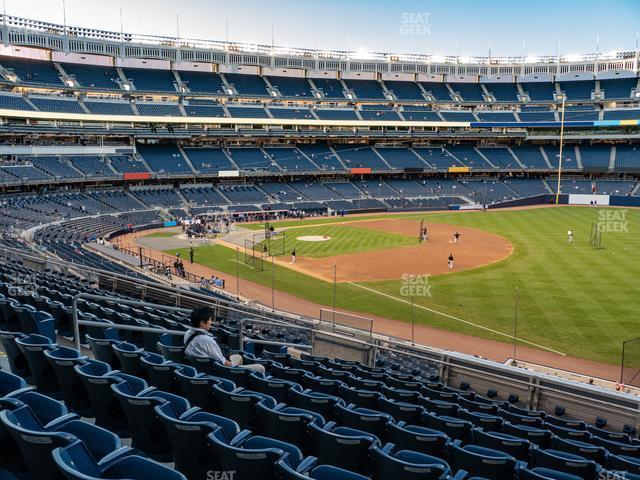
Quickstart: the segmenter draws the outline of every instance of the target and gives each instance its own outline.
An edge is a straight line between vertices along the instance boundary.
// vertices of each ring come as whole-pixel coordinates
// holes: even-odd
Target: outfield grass
[[[622,341],[639,335],[635,317],[640,311],[640,277],[638,273],[640,265],[640,211],[626,210],[626,218],[619,217],[622,210],[561,207],[550,209],[542,209],[390,216],[386,218],[426,218],[431,221],[480,228],[506,237],[514,245],[514,253],[503,261],[473,270],[430,277],[430,296],[415,298],[416,303],[507,334],[513,333],[515,287],[519,292],[518,337],[575,356],[615,364],[619,362]],[[350,284],[339,284],[337,290],[338,307],[406,321],[411,318],[411,306]],[[332,304],[332,287],[324,282],[276,265],[276,288],[319,303]],[[504,341],[508,338],[416,308],[414,321],[440,328]],[[232,275],[236,273],[235,252],[223,246],[196,248],[196,260]],[[591,222],[599,222],[604,211],[617,213],[608,220],[611,228],[621,229],[626,221],[627,232],[603,233],[603,250],[592,249],[588,244]],[[401,281],[359,283],[366,287],[401,299]],[[241,264],[238,270],[241,277],[267,286],[271,286],[271,273],[255,271]],[[299,222],[284,222],[286,226],[348,222],[354,218],[312,219]],[[574,244],[569,245],[566,238],[568,228],[575,232]],[[336,227],[309,227],[323,235]],[[295,229],[291,235],[309,234],[305,229]],[[328,248],[331,242],[321,242]]]
[[[299,256],[320,258],[324,257],[404,246],[415,245],[417,241],[415,236],[400,235],[386,232],[354,227],[343,225],[337,226],[328,225],[321,226],[297,228],[287,232],[285,243],[286,250],[283,254],[288,255],[294,248]],[[296,240],[302,236],[327,236],[331,238],[326,241],[311,242]],[[258,252],[264,242],[258,246]]]

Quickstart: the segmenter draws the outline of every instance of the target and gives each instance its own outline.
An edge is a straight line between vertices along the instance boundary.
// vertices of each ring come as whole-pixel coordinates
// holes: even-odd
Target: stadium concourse
[[[628,350],[616,390],[601,379],[618,380],[619,366],[569,357],[549,347],[476,323],[470,326],[503,338],[504,342],[413,323],[413,312],[401,321],[334,308],[326,302],[309,301],[233,274],[228,265],[191,263],[189,247],[179,258],[148,244],[190,247],[192,238],[222,237],[234,224],[256,229],[255,222],[300,221],[303,227],[341,219],[330,235],[310,228],[299,236],[331,237],[312,248],[341,247],[340,255],[326,259],[297,250],[283,247],[276,265],[295,275],[294,284],[332,278],[331,265],[341,255],[346,263],[334,282],[371,290],[362,280],[386,281],[414,268],[451,279],[471,277],[510,262],[531,245],[506,239],[514,217],[502,235],[480,228],[427,221],[431,212],[471,217],[463,212],[523,208],[547,212],[567,248],[565,218],[592,219],[583,212],[640,207],[640,82],[637,50],[575,56],[463,58],[373,53],[363,62],[358,54],[109,32],[2,15],[0,30],[0,341],[4,354],[0,376],[0,478],[45,480],[110,478],[198,480],[346,479],[631,480],[640,478],[640,397],[619,383],[639,383],[634,349]],[[191,354],[184,343],[192,309],[210,306],[214,322],[205,341],[218,343],[225,357],[264,366],[264,374]],[[584,240],[574,249],[576,261],[608,263]],[[425,220],[430,239],[418,246],[419,220],[390,219],[408,211]],[[559,251],[557,235],[549,235],[530,250],[540,255]],[[536,315],[556,324],[559,293]],[[233,267],[268,260],[255,253],[263,232],[241,263],[239,249]],[[516,347],[530,369],[506,364]],[[632,338],[635,327],[623,317],[615,326]],[[444,312],[430,312],[456,322],[461,330],[471,322]],[[549,365],[587,375],[566,380]],[[188,243],[172,244],[173,227],[183,231]],[[224,288],[204,286],[213,275],[224,280]],[[416,253],[430,247],[439,260],[434,262]],[[379,292],[378,305],[402,300]],[[539,208],[553,204],[581,205],[586,208]],[[595,334],[604,337],[611,325],[597,326]],[[544,283],[547,265],[534,266]],[[374,214],[385,218],[358,218],[355,214]],[[598,288],[615,286],[613,276]]]

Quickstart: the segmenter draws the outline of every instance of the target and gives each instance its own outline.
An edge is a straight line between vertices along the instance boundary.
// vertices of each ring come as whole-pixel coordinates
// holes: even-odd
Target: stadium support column
[[[559,154],[558,165],[558,175],[556,195],[555,204],[558,205],[559,201],[560,190],[561,182],[562,162],[563,150],[564,130],[565,116],[565,109],[566,95],[563,95],[562,104],[561,118],[560,135]]]

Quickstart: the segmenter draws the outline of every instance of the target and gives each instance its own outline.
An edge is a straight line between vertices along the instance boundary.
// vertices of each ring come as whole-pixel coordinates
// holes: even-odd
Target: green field
[[[295,249],[299,255],[318,258],[403,246],[414,246],[416,242],[416,236],[407,236],[343,225],[339,226],[325,225],[327,226],[315,226],[296,228],[287,233],[285,241],[285,256]],[[330,241],[309,242],[296,240],[301,236],[330,236]],[[266,243],[262,242],[259,247]]]
[[[514,253],[503,261],[473,270],[431,277],[429,281],[431,296],[415,297],[415,303],[509,335],[513,330],[515,287],[519,290],[518,337],[574,356],[615,364],[619,362],[622,341],[640,335],[636,320],[640,307],[640,235],[640,211],[598,208],[559,207],[551,209],[451,213],[395,215],[391,218],[411,218],[478,228],[504,236],[514,244]],[[400,280],[337,285],[337,307],[409,321],[412,309],[403,300]],[[321,242],[315,245],[317,257],[350,252],[362,242],[359,251],[403,244],[416,239],[385,233],[369,246],[365,242],[371,235],[371,231],[358,240],[358,228],[336,227],[330,224],[349,222],[355,217],[334,219],[314,219],[276,224],[277,227],[326,224],[293,230],[291,235],[333,235],[344,228],[343,235],[356,238],[343,238],[341,242]],[[331,305],[333,288],[327,283],[276,265],[275,269],[276,288],[319,303]],[[414,321],[436,327],[508,342],[505,336],[416,308]],[[196,248],[196,261],[211,266],[232,276],[236,274],[236,251],[220,246]],[[271,271],[258,272],[241,263],[238,268],[239,277],[271,287]],[[589,247],[588,240],[592,222],[604,221],[610,231],[603,233],[602,242],[604,248],[599,250]],[[567,244],[567,232],[571,228],[575,234],[574,244]],[[305,250],[312,248],[305,242]]]

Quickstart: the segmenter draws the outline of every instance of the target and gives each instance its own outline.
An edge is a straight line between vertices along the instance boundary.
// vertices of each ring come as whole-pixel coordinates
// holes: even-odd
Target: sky
[[[589,0],[537,0],[533,1],[477,0],[440,1],[428,0],[187,0],[3,0],[4,10],[10,15],[62,24],[66,13],[66,23],[70,25],[120,31],[122,9],[122,25],[125,32],[151,35],[176,36],[179,27],[180,37],[211,40],[226,40],[240,42],[284,46],[367,52],[418,53],[440,55],[482,56],[520,56],[524,52],[526,56],[588,53],[635,49],[640,25],[640,0],[610,0],[606,2]]]

